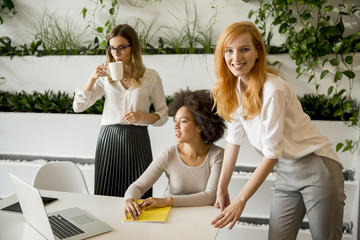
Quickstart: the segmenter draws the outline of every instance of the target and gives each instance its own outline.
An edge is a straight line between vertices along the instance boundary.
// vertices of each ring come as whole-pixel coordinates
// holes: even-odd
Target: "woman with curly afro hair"
[[[175,137],[177,144],[172,146],[167,149],[154,161],[150,165],[144,173],[127,190],[125,194],[125,214],[134,220],[144,210],[154,207],[175,206],[191,206],[214,205],[216,198],[217,185],[221,169],[224,149],[213,144],[223,136],[226,126],[223,119],[216,114],[216,109],[213,109],[214,102],[209,90],[199,90],[191,91],[187,89],[175,93],[173,99],[169,106],[169,115],[174,117],[175,124],[174,129]],[[159,198],[152,197],[145,199],[139,206],[136,202],[160,177],[164,172],[168,180],[168,185],[164,193],[163,197]]]

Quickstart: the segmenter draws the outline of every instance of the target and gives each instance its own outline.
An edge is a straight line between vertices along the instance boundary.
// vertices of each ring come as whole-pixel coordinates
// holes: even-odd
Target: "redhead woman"
[[[211,223],[216,227],[222,228],[229,224],[230,230],[241,215],[247,202],[263,182],[273,168],[276,173],[270,217],[268,238],[272,240],[295,239],[305,214],[308,216],[312,238],[320,240],[341,239],[344,202],[344,179],[342,173],[342,165],[327,138],[322,135],[303,110],[291,86],[273,70],[266,66],[266,52],[260,33],[254,24],[250,22],[237,22],[227,27],[219,38],[215,53],[215,69],[217,80],[213,93],[218,114],[228,121],[228,130],[223,165],[218,187],[216,205],[220,210],[220,214]],[[263,155],[263,159],[247,182],[234,199],[230,202],[228,187],[241,145],[246,134],[253,147]]]
[[[145,67],[142,60],[140,44],[137,34],[132,27],[126,24],[121,24],[111,30],[107,39],[107,64],[98,66],[82,88],[76,90],[73,106],[75,112],[82,112],[92,105],[99,99],[105,96],[105,102],[102,116],[100,133],[98,139],[95,158],[95,194],[123,197],[127,187],[142,174],[152,161],[152,154],[147,125],[162,126],[168,119],[168,109],[166,103],[161,79],[156,71]],[[108,62],[123,61],[123,79],[114,82],[108,74]],[[148,113],[152,102],[155,108],[155,113]],[[144,194],[147,198],[152,195],[151,190]]]

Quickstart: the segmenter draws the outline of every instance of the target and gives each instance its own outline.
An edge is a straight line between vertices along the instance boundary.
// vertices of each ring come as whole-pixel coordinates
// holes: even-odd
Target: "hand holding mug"
[[[122,80],[123,78],[123,62],[121,61],[117,62],[110,62],[108,65],[109,72],[111,77],[113,81]]]
[[[101,65],[97,66],[95,72],[93,74],[93,78],[96,79],[100,77],[110,76],[109,75],[107,71],[107,64],[105,65]]]

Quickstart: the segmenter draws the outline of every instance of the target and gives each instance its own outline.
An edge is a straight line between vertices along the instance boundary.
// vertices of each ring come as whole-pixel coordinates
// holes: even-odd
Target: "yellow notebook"
[[[138,216],[138,219],[132,220],[132,219],[128,217],[124,217],[123,221],[128,222],[140,222],[159,223],[165,223],[166,220],[169,213],[171,209],[171,205],[166,207],[153,208],[146,210],[142,210],[142,214]],[[140,204],[142,200],[137,200],[138,204]]]

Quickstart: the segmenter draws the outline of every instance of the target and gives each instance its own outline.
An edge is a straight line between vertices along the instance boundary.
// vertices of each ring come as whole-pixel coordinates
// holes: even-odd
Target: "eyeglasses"
[[[131,47],[130,43],[129,45],[125,46],[119,46],[115,48],[111,46],[107,46],[107,51],[108,49],[109,53],[113,53],[116,49],[116,52],[119,54],[123,54],[125,52],[126,48]]]

